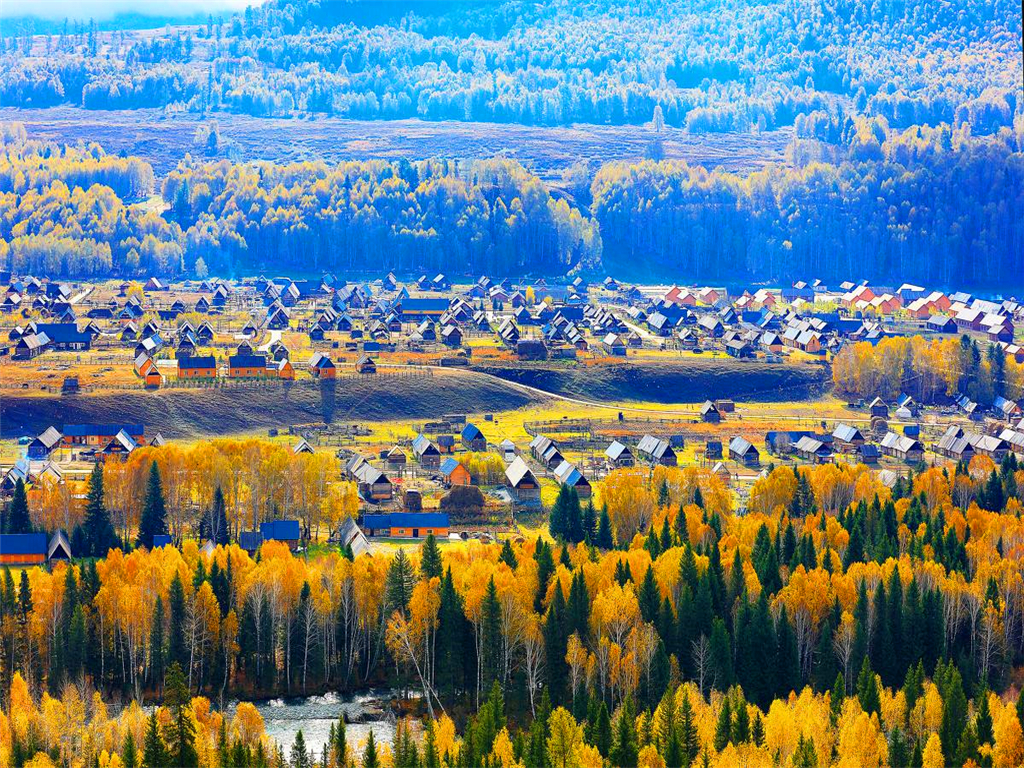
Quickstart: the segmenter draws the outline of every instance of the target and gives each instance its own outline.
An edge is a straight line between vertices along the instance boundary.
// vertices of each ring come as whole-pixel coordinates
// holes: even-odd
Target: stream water
[[[312,757],[319,759],[323,746],[327,743],[331,724],[337,722],[343,712],[347,718],[346,739],[351,749],[361,749],[372,728],[377,744],[392,742],[395,733],[396,719],[386,707],[391,691],[373,691],[345,698],[334,692],[308,697],[266,700],[255,704],[263,718],[267,735],[282,746],[287,757],[297,733],[301,728],[308,751]]]

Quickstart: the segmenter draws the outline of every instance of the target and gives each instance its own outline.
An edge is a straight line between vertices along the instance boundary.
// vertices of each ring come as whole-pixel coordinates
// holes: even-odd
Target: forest
[[[923,468],[888,488],[863,466],[772,467],[752,488],[747,513],[739,516],[716,475],[694,467],[615,470],[604,484],[600,510],[564,488],[550,511],[550,534],[518,543],[441,545],[430,536],[416,551],[354,557],[344,548],[295,557],[282,542],[266,542],[254,557],[229,542],[228,505],[219,484],[210,499],[197,499],[181,547],[145,548],[150,534],[173,531],[171,490],[160,448],[150,452],[139,468],[146,481],[139,521],[128,531],[115,531],[108,472],[93,471],[78,537],[94,557],[49,570],[5,571],[0,584],[0,756],[12,765],[273,766],[520,766],[524,768],[728,766],[1018,766],[1024,758],[1024,693],[1014,701],[1011,673],[1024,659],[1024,542],[1019,495],[1024,473],[1012,453],[999,467],[983,456],[949,468]],[[340,721],[322,755],[309,755],[300,738],[292,745],[271,744],[251,704],[224,711],[224,698],[356,689],[386,683],[418,694],[426,722],[420,738],[401,727],[393,745],[349,744]],[[24,489],[19,486],[6,516],[9,530],[30,530],[35,523]],[[190,533],[197,530],[219,542],[212,555],[203,555]],[[141,706],[153,700],[162,703],[147,716]],[[106,702],[127,701],[113,716]]]
[[[454,160],[266,163],[235,163],[184,157],[173,171],[159,181],[143,158],[108,155],[97,145],[61,146],[29,139],[21,126],[5,126],[0,168],[0,262],[19,272],[59,277],[224,275],[283,267],[301,271],[444,272],[463,275],[563,275],[575,269],[604,270],[632,279],[709,281],[870,278],[874,280],[944,286],[1020,287],[1024,264],[1024,121],[985,138],[949,128],[892,130],[883,121],[813,114],[803,121],[790,150],[792,161],[744,176],[670,161],[609,162],[592,171],[579,165],[567,170],[563,186],[546,183],[516,161],[502,158],[465,162]],[[159,205],[143,204],[159,191]]]
[[[920,336],[883,338],[877,345],[861,342],[844,347],[833,361],[833,381],[840,394],[862,396],[880,396],[892,400],[905,392],[921,403],[934,403],[963,395],[984,406],[990,406],[997,395],[1016,401],[1024,396],[1024,367],[995,344],[981,345],[967,337],[928,340]]]
[[[77,23],[33,38],[30,27],[11,25],[3,33],[0,104],[39,107],[67,104],[88,109],[158,108],[207,114],[222,111],[260,116],[310,114],[357,118],[512,122],[544,125],[649,123],[657,110],[666,124],[697,132],[776,130],[815,110],[855,110],[858,115],[884,118],[897,128],[946,123],[985,135],[1010,126],[1021,109],[1021,5],[1011,0],[842,1],[826,3],[812,12],[782,0],[754,4],[719,0],[620,3],[609,0],[532,4],[521,0],[481,3],[339,3],[281,0],[199,26],[167,27],[155,36],[123,30],[101,33],[95,24]]]

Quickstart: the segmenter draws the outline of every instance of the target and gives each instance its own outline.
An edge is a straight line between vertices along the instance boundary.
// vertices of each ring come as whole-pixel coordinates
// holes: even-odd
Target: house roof
[[[452,457],[448,457],[440,464],[440,471],[442,475],[449,476],[461,465],[459,461]]]
[[[473,423],[467,423],[463,429],[460,436],[463,441],[472,441],[485,438],[482,433]]]
[[[516,486],[526,478],[529,477],[536,485],[536,479],[529,467],[521,456],[517,456],[516,458],[506,469],[505,475],[510,485]]]
[[[291,520],[276,520],[263,523],[260,527],[260,534],[264,540],[298,540],[301,536],[299,521],[293,519]]]
[[[266,357],[261,355],[248,355],[241,354],[229,356],[228,360],[230,368],[261,368],[266,367]]]
[[[838,440],[845,442],[851,442],[856,439],[864,439],[858,428],[844,424],[839,424],[835,429],[833,433],[833,437]]]
[[[639,451],[655,458],[659,459],[670,453],[674,453],[671,448],[670,444],[666,441],[650,435],[645,435],[640,440],[637,447]]]
[[[582,473],[572,464],[568,460],[563,460],[554,471],[554,475],[559,482],[564,485],[577,486],[589,486],[589,483]]]
[[[625,455],[631,455],[630,449],[624,444],[616,440],[607,447],[605,454],[609,459],[616,460]]]
[[[438,451],[436,446],[423,434],[419,434],[413,441],[412,446],[414,453],[418,456],[426,455],[428,453],[437,453]]]
[[[179,369],[216,369],[217,365],[216,358],[212,355],[206,356],[186,356],[177,358],[177,364]]]
[[[6,555],[47,555],[48,539],[46,533],[30,533],[28,534],[0,534],[0,550]]]
[[[64,428],[64,435],[71,437],[113,436],[123,431],[132,436],[142,436],[145,432],[144,425],[127,423],[113,424],[106,424],[91,423],[87,424],[67,424]]]
[[[741,456],[745,455],[751,451],[758,453],[757,449],[748,441],[745,438],[738,436],[732,438],[729,445],[729,450]]]
[[[51,426],[35,438],[33,442],[38,442],[48,449],[52,449],[55,445],[61,441],[62,438],[61,434],[55,427]]]
[[[76,323],[38,323],[36,326],[37,332],[45,333],[54,343],[84,343],[89,342],[91,338],[89,334],[83,331],[79,331]]]

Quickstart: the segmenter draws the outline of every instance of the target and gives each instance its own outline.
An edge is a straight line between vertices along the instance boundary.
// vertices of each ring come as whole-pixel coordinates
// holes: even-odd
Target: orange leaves
[[[773,513],[781,514],[784,510],[788,509],[792,502],[797,489],[797,478],[795,472],[788,467],[781,466],[774,469],[768,476],[758,479],[751,488],[748,506],[749,511],[767,515]]]

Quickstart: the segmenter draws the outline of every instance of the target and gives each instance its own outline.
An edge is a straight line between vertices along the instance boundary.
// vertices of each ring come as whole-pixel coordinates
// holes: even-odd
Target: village
[[[0,274],[6,288],[0,303],[0,333],[6,338],[2,387],[70,394],[108,388],[202,387],[228,383],[335,379],[340,376],[374,374],[379,366],[460,366],[473,364],[662,359],[665,354],[723,356],[769,362],[821,363],[831,359],[848,343],[911,335],[934,337],[962,334],[997,345],[1018,363],[1024,363],[1020,334],[1024,308],[1012,300],[989,300],[961,292],[947,294],[911,285],[888,288],[846,282],[831,290],[816,281],[779,289],[757,288],[732,296],[723,287],[627,286],[609,277],[593,285],[579,276],[567,283],[493,281],[485,276],[470,284],[453,284],[443,274],[402,283],[391,273],[380,279],[355,284],[328,274],[312,281],[262,277],[238,281],[214,279],[169,284],[154,276],[144,283],[68,283]]]
[[[391,275],[372,283],[256,279],[240,282],[79,284],[11,277],[0,320],[9,343],[0,368],[3,389],[40,389],[64,400],[106,388],[145,389],[265,386],[307,378],[323,387],[345,387],[345,377],[382,376],[389,370],[437,368],[460,370],[483,358],[526,367],[539,360],[623,358],[626,363],[666,354],[713,355],[791,365],[826,365],[844,344],[902,335],[971,335],[1019,362],[1023,352],[1012,335],[1024,309],[1012,301],[995,301],[904,286],[893,293],[845,283],[838,294],[801,283],[778,291],[759,289],[730,299],[723,289],[647,288],[620,285],[610,278],[595,287],[578,278],[567,285],[493,283],[486,279],[454,288],[442,274],[404,287]],[[358,490],[358,511],[326,539],[286,511],[235,532],[238,545],[253,554],[266,541],[285,541],[292,550],[324,545],[349,547],[355,555],[433,535],[442,540],[522,538],[522,530],[537,526],[561,489],[571,489],[582,503],[602,503],[601,481],[615,470],[645,471],[652,477],[656,467],[689,467],[716,478],[744,510],[753,484],[779,465],[864,464],[889,488],[918,468],[985,457],[997,466],[1010,452],[1024,457],[1024,420],[1020,404],[998,395],[987,408],[962,397],[926,404],[903,392],[897,398],[838,402],[834,396],[794,408],[720,398],[644,411],[627,404],[563,402],[518,413],[455,413],[420,422],[397,417],[388,423],[282,425],[265,436],[297,455],[326,452],[336,459],[340,478]],[[32,434],[9,435],[0,462],[0,491],[8,499],[20,481],[32,496],[56,485],[81,502],[93,464],[126,461],[137,451],[166,445],[164,436],[140,423],[62,423],[56,420]],[[67,531],[55,530],[19,542],[4,538],[4,561],[36,565],[72,555]],[[201,536],[197,529],[151,541],[156,547]],[[62,365],[67,371],[58,385],[49,382]]]

